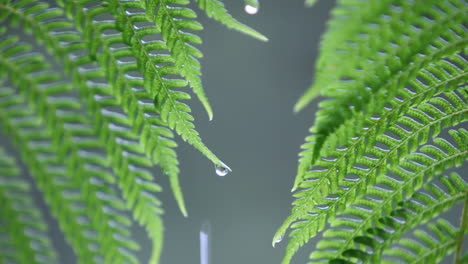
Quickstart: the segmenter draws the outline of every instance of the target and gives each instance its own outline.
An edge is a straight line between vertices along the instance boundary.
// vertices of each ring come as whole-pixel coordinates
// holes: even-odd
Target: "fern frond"
[[[210,104],[206,96],[200,79],[201,73],[201,67],[198,59],[202,57],[202,53],[191,44],[201,44],[201,38],[192,32],[202,30],[203,26],[195,20],[197,16],[195,12],[185,6],[189,4],[190,0],[151,0],[145,2],[141,1],[141,6],[146,12],[147,16],[153,24],[157,26],[168,48],[177,68],[181,70],[182,77],[185,77],[191,87],[204,107],[211,121],[213,117],[213,112]]]
[[[346,0],[340,0],[332,13],[332,18],[329,22],[329,29],[324,35],[320,49],[320,55],[316,66],[317,70],[316,79],[314,83],[301,98],[295,106],[296,112],[304,107],[320,92],[333,97],[343,95],[346,91],[343,86],[352,85],[358,85],[361,79],[368,79],[364,83],[371,86],[384,74],[389,73],[395,68],[405,66],[408,61],[414,60],[418,56],[428,56],[433,48],[430,43],[448,44],[454,40],[446,37],[452,34],[443,30],[445,26],[449,28],[456,27],[465,20],[462,14],[467,11],[463,8],[467,2],[463,0],[456,0],[413,2],[394,0],[375,1],[371,0],[360,1]],[[463,40],[464,26],[455,31]],[[437,41],[440,35],[445,41]],[[379,74],[374,77],[370,72]],[[406,72],[400,77],[405,79]],[[382,66],[391,67],[385,70]]]
[[[222,23],[227,27],[238,31],[247,35],[249,35],[262,41],[268,41],[268,38],[263,35],[255,30],[243,24],[231,16],[225,8],[224,4],[220,1],[216,0],[197,0],[198,6],[206,12],[207,16]]]
[[[391,259],[385,261],[385,263],[393,263],[418,264],[416,263],[427,264],[438,263],[455,250],[456,244],[456,239],[461,231],[452,226],[447,220],[440,219],[435,223],[431,223],[427,225],[427,229],[431,232],[421,229],[417,230],[413,233],[417,240],[413,239],[407,239],[405,238],[399,241],[397,245],[391,249],[385,252]]]
[[[400,161],[421,145],[427,142],[430,136],[436,137],[444,127],[450,127],[464,121],[468,120],[468,109],[467,105],[468,95],[466,88],[459,88],[459,90],[445,93],[449,100],[440,97],[436,97],[414,108],[410,108],[405,115],[397,119],[394,125],[390,126],[387,131],[374,130],[367,134],[361,149],[354,146],[351,150],[347,148],[337,149],[330,149],[328,159],[322,159],[317,162],[317,168],[308,172],[299,186],[306,189],[299,191],[294,194],[296,198],[291,214],[280,227],[275,235],[273,242],[283,235],[289,227],[296,229],[289,234],[291,238],[287,250],[288,254],[284,259],[289,259],[302,245],[318,232],[324,228],[328,218],[333,216],[339,210],[365,192],[368,186],[374,184],[379,177],[385,174],[389,166],[397,166]],[[460,143],[460,149],[465,149],[466,145]],[[444,162],[445,166],[452,166],[452,163]],[[406,126],[411,130],[405,130],[400,126]],[[292,224],[300,218],[304,221]],[[461,158],[457,156],[455,160],[459,163]],[[384,133],[391,132],[392,137]],[[346,157],[339,160],[335,157]],[[342,156],[345,151],[348,155]]]
[[[22,178],[17,162],[12,157],[11,153],[6,153],[3,148],[0,148],[0,250],[0,263],[31,263],[35,264],[46,263],[57,263],[57,255],[47,234],[47,225],[43,217],[41,212],[34,203],[31,191],[31,186],[26,179]]]
[[[356,152],[362,154],[366,144],[367,138],[373,138],[372,134],[378,131],[385,131],[398,120],[399,116],[407,111],[411,107],[419,104],[428,100],[434,96],[446,91],[452,91],[460,86],[458,84],[468,82],[468,63],[465,58],[466,54],[463,52],[449,56],[426,67],[419,72],[417,77],[409,81],[409,85],[412,89],[403,89],[387,103],[386,107],[378,107],[379,104],[371,102],[366,113],[354,113],[353,117],[338,128],[336,132],[328,137],[324,144],[326,147],[321,150],[320,156],[335,156],[337,160],[335,164],[336,169],[343,162],[349,159],[353,160]],[[314,144],[316,138],[312,136],[306,139],[307,143],[301,147],[306,150],[302,152],[293,190],[297,188],[307,172],[313,163],[314,151]],[[346,150],[335,153],[329,153],[329,150],[333,150],[340,146],[346,146]],[[356,137],[349,142],[348,141],[351,137]]]
[[[220,159],[205,146],[194,126],[189,106],[179,101],[190,99],[189,94],[174,90],[187,84],[178,79],[168,78],[165,76],[182,75],[174,60],[163,54],[170,44],[159,41],[144,41],[160,33],[160,29],[156,26],[152,26],[139,27],[136,23],[147,22],[154,23],[154,18],[152,13],[147,10],[153,10],[148,6],[142,5],[140,1],[112,1],[110,9],[117,18],[117,28],[123,32],[124,36],[124,40],[131,48],[134,55],[138,60],[138,68],[143,75],[145,82],[145,87],[154,98],[156,107],[157,107],[163,121],[167,122],[168,126],[176,131],[181,136],[183,140],[188,142],[213,162],[216,166],[220,166],[230,170]],[[130,16],[126,15],[125,10],[132,9],[139,9],[144,10],[146,7],[147,13],[135,13]],[[106,47],[118,41],[117,35],[110,43],[104,44]],[[102,64],[104,68],[106,62]],[[115,69],[119,69],[117,64]]]
[[[63,36],[49,32],[47,27],[40,27],[46,23],[37,23],[32,16],[25,18],[33,20],[31,24],[36,30],[39,39],[44,39],[53,46],[52,50],[58,58],[64,59],[64,65],[71,73],[73,83],[80,88],[82,98],[88,103],[92,124],[97,134],[106,142],[105,149],[111,159],[111,164],[115,174],[119,176],[117,180],[128,208],[133,210],[133,214],[140,224],[145,226],[153,242],[153,252],[152,261],[155,262],[159,258],[162,242],[162,223],[159,216],[162,212],[159,207],[160,202],[149,194],[155,191],[159,191],[160,187],[152,182],[153,178],[150,171],[151,163],[145,158],[145,154],[162,167],[163,171],[168,174],[174,193],[182,211],[186,214],[185,208],[177,177],[179,172],[176,154],[172,148],[176,146],[175,142],[171,140],[172,133],[164,128],[164,124],[153,111],[153,99],[144,90],[138,89],[132,93],[126,92],[133,88],[143,87],[143,80],[134,80],[123,76],[128,71],[137,66],[126,64],[120,70],[121,77],[114,79],[115,73],[112,68],[105,73],[115,82],[109,86],[101,83],[100,79],[105,79],[105,74],[100,68],[90,68],[90,58],[87,54],[70,57],[66,54],[81,53],[86,47],[86,43],[74,41],[64,46],[64,42],[59,38]],[[117,59],[132,53],[127,50],[117,50],[115,56],[110,52],[111,58],[116,59],[111,63],[120,64]],[[121,101],[126,101],[123,112],[119,106]],[[103,56],[102,63],[107,63],[107,58]],[[78,32],[71,31],[71,33],[80,36]],[[64,20],[59,17],[53,20]],[[65,25],[71,25],[65,21]],[[137,118],[129,118],[133,115]],[[125,110],[128,115],[123,114]],[[21,13],[17,12],[21,18]]]
[[[319,57],[316,63],[316,72],[313,83],[300,98],[294,107],[294,111],[298,112],[308,105],[320,92],[331,83],[338,80],[347,73],[351,71],[352,64],[357,63],[356,61],[351,62],[348,56],[357,56],[356,50],[363,49],[367,47],[358,47],[356,41],[366,41],[375,40],[371,36],[379,32],[375,22],[384,11],[389,10],[392,12],[389,7],[392,0],[374,1],[355,1],[339,0],[332,11],[331,18],[327,23],[328,29],[323,36],[320,44]],[[361,31],[364,35],[369,37],[364,39],[354,37]],[[306,0],[306,5],[313,4],[317,0]],[[379,35],[379,38],[390,36],[391,32],[386,34]],[[374,25],[365,25],[374,21]]]
[[[468,34],[464,24],[466,18],[462,15],[468,11],[468,5],[462,0],[447,0],[434,3],[437,8],[433,8],[427,1],[410,3],[417,6],[403,7],[399,8],[396,16],[395,27],[389,28],[388,32],[393,32],[394,39],[371,45],[365,42],[355,44],[364,50],[363,54],[357,52],[355,60],[352,54],[343,61],[350,61],[350,63],[361,63],[358,68],[352,66],[353,74],[351,80],[347,81],[338,80],[334,82],[330,81],[330,86],[321,93],[333,99],[320,103],[322,109],[317,112],[316,125],[310,130],[316,134],[310,139],[315,142],[313,152],[312,163],[317,158],[325,140],[356,113],[367,112],[367,108],[371,108],[370,103],[377,104],[373,107],[381,108],[399,91],[425,67],[431,63],[451,54],[463,51],[468,43]],[[379,14],[383,17],[373,22],[386,27],[388,14]],[[424,11],[434,16],[434,20],[426,21],[423,15]],[[375,33],[385,35],[386,30],[382,30]],[[358,35],[355,37],[357,42],[362,37]],[[390,50],[378,51],[389,46]],[[401,26],[401,19],[405,23]],[[361,60],[362,56],[368,60]],[[401,37],[402,34],[409,37]],[[399,18],[402,11],[402,18]],[[373,47],[370,51],[368,47]],[[353,110],[348,109],[352,106]]]
[[[422,181],[424,174],[427,170],[423,170],[404,179],[400,183],[395,180],[383,179],[368,190],[367,194],[359,199],[337,216],[336,220],[332,221],[332,227],[324,233],[324,238],[318,243],[317,248],[311,255],[312,263],[321,263],[338,260],[351,262],[360,261],[371,263],[381,263],[381,253],[392,243],[400,239],[402,234],[410,229],[435,218],[448,209],[456,202],[464,200],[468,195],[468,185],[458,174],[452,174],[448,177],[440,177],[439,179],[442,185],[447,191],[440,188],[437,184],[431,183],[426,184],[423,188],[426,192],[414,192],[420,187],[412,188],[414,183]],[[384,190],[378,186],[392,186]],[[338,244],[333,242],[338,240],[342,241]],[[393,204],[399,204],[395,209]],[[433,174],[429,174],[429,180]],[[392,181],[392,185],[387,184]],[[402,175],[401,171],[398,176]]]
[[[87,209],[87,213],[93,215],[96,222],[87,227],[82,226],[72,227],[65,222],[61,228],[73,246],[83,246],[82,241],[76,239],[65,229],[72,228],[78,228],[77,232],[91,233],[94,241],[88,247],[102,250],[102,257],[104,262],[122,263],[127,262],[136,263],[137,259],[131,252],[140,248],[130,237],[129,227],[131,223],[125,214],[125,205],[118,197],[113,187],[116,176],[110,172],[110,163],[106,156],[102,157],[100,153],[104,152],[104,147],[100,148],[102,142],[97,138],[92,136],[93,132],[88,122],[89,118],[83,112],[81,103],[68,95],[70,87],[59,82],[60,76],[49,72],[48,65],[40,55],[32,56],[28,53],[29,45],[17,43],[14,47],[3,47],[0,57],[0,67],[10,73],[10,82],[18,88],[18,94],[5,97],[5,103],[9,106],[1,118],[13,136],[17,133],[29,133],[40,128],[29,129],[28,124],[21,123],[16,120],[18,113],[22,119],[35,119],[39,120],[38,126],[45,125],[41,130],[46,130],[37,134],[37,138],[33,135],[17,140],[17,145],[26,152],[23,156],[35,150],[28,145],[35,141],[40,141],[39,145],[46,144],[51,144],[49,151],[53,151],[55,156],[53,161],[44,162],[43,166],[57,166],[56,162],[63,163],[65,167],[59,169],[63,175],[69,175],[75,186],[71,185],[54,191],[61,192],[66,196],[70,196]],[[53,175],[57,173],[44,168],[45,172],[35,168],[31,164],[32,172],[39,174],[45,173]],[[82,263],[87,263],[92,255],[78,252]],[[55,199],[67,199],[56,194],[48,200],[48,205],[52,207]],[[52,208],[55,215],[61,220],[57,208]],[[25,112],[19,112],[18,107],[25,107]],[[79,218],[69,221],[79,222]],[[42,154],[39,150],[37,156]]]

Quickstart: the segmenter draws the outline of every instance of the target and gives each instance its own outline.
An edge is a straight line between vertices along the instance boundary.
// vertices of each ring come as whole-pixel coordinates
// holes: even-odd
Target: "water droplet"
[[[280,243],[283,239],[284,236],[282,235],[280,236],[275,240],[275,244],[278,243]],[[274,248],[274,245],[273,246]]]
[[[245,6],[245,12],[252,15],[256,14],[258,11],[258,7],[256,7],[248,4],[246,5]]]
[[[229,169],[225,167],[219,165],[215,165],[216,174],[219,176],[225,176],[229,173]]]

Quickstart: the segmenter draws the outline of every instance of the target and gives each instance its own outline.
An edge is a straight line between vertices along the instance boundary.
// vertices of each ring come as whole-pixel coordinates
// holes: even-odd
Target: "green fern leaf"
[[[116,1],[112,1],[110,8],[117,18],[117,28],[123,31],[126,41],[131,47],[135,57],[139,59],[138,64],[138,68],[144,76],[145,83],[145,87],[154,98],[157,107],[161,115],[162,120],[166,122],[171,129],[175,129],[178,134],[202,153],[216,165],[226,168],[230,171],[230,168],[226,165],[207,148],[202,141],[192,122],[194,118],[189,114],[190,110],[189,106],[179,101],[190,99],[189,95],[183,92],[172,90],[187,85],[180,80],[164,78],[165,76],[178,75],[184,75],[179,69],[172,64],[176,61],[163,54],[164,50],[168,49],[166,43],[159,41],[153,41],[149,42],[144,40],[146,37],[161,33],[157,26],[151,26],[135,29],[135,24],[139,22],[149,22],[154,23],[153,14],[142,14],[138,13],[129,17],[125,16],[125,10],[130,9],[139,9],[143,10],[149,7],[143,5],[138,1],[128,1],[124,2]],[[156,51],[157,55],[151,55]],[[101,64],[105,67],[105,61]]]
[[[449,127],[468,120],[468,109],[465,102],[468,98],[467,90],[460,88],[460,93],[453,91],[446,96],[453,100],[449,101],[440,97],[436,97],[425,103],[421,104],[413,109],[409,109],[405,116],[398,118],[394,125],[387,130],[393,132],[391,137],[376,129],[368,134],[361,149],[354,147],[352,149],[345,148],[328,151],[328,159],[322,159],[317,162],[317,168],[308,172],[299,186],[306,189],[295,193],[296,200],[291,214],[284,222],[275,235],[273,241],[284,235],[288,227],[295,229],[291,234],[291,240],[288,247],[286,259],[290,258],[297,249],[317,233],[324,228],[328,217],[334,216],[335,212],[354,200],[356,196],[364,193],[369,185],[373,185],[380,176],[384,175],[388,168],[387,164],[395,166],[404,158],[421,145],[428,141],[430,133],[433,137],[438,135],[443,127]],[[344,152],[348,153],[344,159],[339,160],[335,157],[343,157]],[[400,125],[410,127],[410,131],[402,129]],[[305,222],[292,223],[302,218]],[[461,158],[457,156],[457,165],[466,153]],[[460,143],[460,147],[462,151],[466,146]],[[454,164],[446,162],[444,166],[451,166]],[[349,142],[353,143],[354,139]],[[439,108],[443,109],[444,113]]]
[[[388,101],[387,107],[378,107],[379,104],[371,102],[366,113],[357,113],[348,121],[338,128],[334,134],[330,135],[324,143],[327,147],[322,150],[320,156],[331,156],[332,154],[328,153],[328,149],[334,149],[340,146],[346,146],[347,150],[337,153],[333,153],[337,159],[336,166],[347,159],[353,159],[356,152],[362,154],[368,137],[373,138],[371,135],[376,131],[385,131],[398,120],[399,116],[411,107],[428,100],[444,91],[451,91],[457,88],[459,84],[468,81],[468,62],[464,59],[465,53],[461,53],[452,55],[432,64],[421,70],[416,78],[409,81],[409,84],[412,89],[402,89],[395,97]],[[312,142],[317,139],[312,136],[306,139],[308,142],[301,147],[306,150],[302,152],[299,166],[293,190],[296,189],[306,173],[309,169],[314,155]],[[352,137],[356,137],[352,142],[348,143],[347,140]]]
[[[9,73],[11,83],[17,87],[19,91],[13,91],[11,95],[5,97],[5,111],[0,118],[6,125],[12,137],[19,136],[15,141],[22,150],[25,163],[31,162],[32,173],[43,179],[43,174],[50,174],[48,182],[42,182],[42,192],[52,192],[47,201],[55,216],[66,223],[61,223],[66,237],[75,248],[87,243],[91,252],[77,250],[81,263],[89,263],[90,259],[102,258],[106,261],[137,263],[137,259],[131,252],[139,249],[139,245],[132,241],[129,230],[130,220],[126,217],[124,202],[119,199],[113,187],[116,176],[109,172],[110,168],[108,159],[98,154],[104,151],[103,143],[93,136],[93,132],[86,120],[90,118],[82,114],[82,105],[67,94],[71,86],[60,84],[60,76],[49,72],[48,66],[41,56],[28,54],[29,45],[16,43],[13,47],[3,46],[0,58],[0,67]],[[80,225],[78,213],[83,213],[83,209],[98,220],[88,225]],[[58,188],[49,182],[57,183],[57,171],[63,175],[69,175],[70,179],[64,180],[64,185]],[[58,199],[69,200],[70,210],[64,210],[56,204]],[[40,155],[53,156],[49,160],[41,162],[42,169],[36,167],[33,162],[40,162]],[[86,243],[86,238],[78,236],[68,229],[72,229],[91,237],[91,241]],[[36,127],[30,128],[28,123],[35,119],[40,122],[35,122]],[[71,221],[62,218],[73,216],[77,217]],[[103,249],[103,253],[97,253],[98,249]],[[37,145],[38,149],[34,149],[35,141]],[[17,107],[25,108],[22,112]],[[113,226],[109,223],[119,223]],[[63,163],[62,167],[56,163]]]
[[[3,148],[0,148],[0,203],[2,206],[0,208],[0,263],[32,263],[36,264],[45,263],[58,263],[57,258],[57,254],[50,241],[47,235],[47,225],[43,217],[41,212],[34,203],[31,191],[31,186],[26,179],[22,178],[19,169],[17,162],[13,159],[11,153],[6,153]]]
[[[75,61],[70,60],[65,56],[65,64],[74,72],[72,77],[77,87],[81,87],[83,95],[93,107],[94,125],[100,135],[108,140],[107,151],[112,157],[112,167],[118,176],[118,183],[126,199],[127,207],[133,209],[135,218],[142,224],[146,226],[147,230],[153,241],[153,262],[159,258],[162,242],[162,223],[159,217],[162,211],[159,207],[160,202],[147,195],[154,191],[159,191],[160,187],[150,182],[154,179],[148,169],[141,169],[152,165],[144,157],[144,150],[156,159],[161,165],[164,171],[169,174],[175,195],[183,212],[186,213],[177,179],[178,163],[174,153],[167,149],[176,145],[166,137],[173,137],[171,133],[160,126],[160,121],[145,118],[152,121],[143,128],[143,132],[140,140],[147,145],[139,144],[135,141],[139,138],[135,135],[140,129],[143,118],[139,119],[139,123],[133,123],[134,131],[128,126],[133,124],[125,116],[106,109],[114,109],[118,103],[109,96],[113,94],[113,87],[106,87],[95,82],[96,78],[104,77],[100,70],[93,71],[89,70],[83,75],[81,68],[86,66],[89,62],[89,57],[85,56],[75,58]],[[56,45],[53,50],[59,58],[63,53],[76,51],[84,48],[85,43],[79,43],[73,42],[67,49],[61,48],[60,38],[53,39],[54,34],[41,34],[47,29],[51,30],[54,28],[40,28],[41,23],[31,23],[39,29],[38,33],[47,38],[48,43]],[[137,107],[133,105],[133,113],[138,109],[140,117],[152,111],[145,111],[147,107]],[[123,93],[124,96],[132,96],[127,93]],[[148,129],[149,125],[153,128]]]
[[[263,35],[255,30],[241,23],[234,18],[229,14],[225,8],[223,2],[216,0],[197,0],[199,7],[205,11],[208,17],[210,17],[222,23],[229,28],[233,29],[245,34],[249,35],[262,41],[268,41],[268,38]]]
[[[324,233],[324,237],[317,246],[318,249],[311,254],[312,263],[324,263],[324,261],[346,261],[354,263],[353,259],[362,261],[366,263],[381,263],[381,253],[394,241],[398,241],[403,233],[420,224],[431,220],[450,208],[455,202],[465,200],[468,194],[468,186],[459,175],[453,174],[448,177],[440,177],[439,180],[448,191],[444,191],[437,185],[433,183],[426,184],[422,189],[428,192],[415,192],[411,185],[422,180],[425,172],[429,171],[438,165],[434,165],[429,168],[404,179],[402,183],[394,180],[383,180],[369,190],[368,193],[338,215],[336,220],[332,221],[332,227]],[[393,181],[392,190],[383,190],[377,186],[388,186],[388,181]],[[407,190],[414,193],[410,199],[402,200]],[[338,240],[343,241],[339,245],[333,242]],[[393,209],[392,204],[398,204],[397,208]],[[387,214],[389,217],[380,217]]]
[[[163,39],[167,42],[167,46],[175,63],[176,67],[182,70],[182,75],[185,77],[205,109],[211,121],[213,117],[213,112],[203,89],[200,78],[201,72],[201,67],[198,58],[202,58],[202,53],[190,44],[199,44],[202,42],[201,38],[194,34],[187,31],[198,31],[203,28],[201,24],[193,19],[198,16],[192,10],[185,7],[190,2],[187,0],[152,0],[143,3],[143,8],[147,11],[152,22],[159,27]]]
[[[455,53],[463,51],[468,42],[467,30],[463,26],[465,19],[463,15],[468,10],[465,1],[461,0],[433,2],[437,8],[433,8],[430,2],[414,2],[404,4],[394,1],[393,3],[398,6],[393,13],[383,13],[381,8],[375,8],[375,19],[356,26],[359,31],[368,32],[367,26],[371,26],[372,30],[377,29],[374,38],[355,34],[351,40],[345,40],[343,46],[356,46],[359,50],[348,53],[340,68],[350,73],[345,75],[340,72],[332,71],[327,71],[326,76],[338,76],[336,80],[326,78],[327,88],[322,90],[322,94],[333,99],[321,103],[322,109],[317,112],[316,125],[311,129],[316,135],[310,139],[314,143],[314,149],[310,151],[312,163],[317,158],[325,140],[340,126],[353,116],[348,106],[353,106],[354,112],[367,111],[371,103],[378,104],[372,107],[383,108],[387,102],[384,98],[391,98],[407,84],[408,80],[413,79],[421,69],[433,62]],[[367,1],[370,5],[380,5],[381,1]],[[430,21],[424,17],[427,12],[434,18]],[[347,41],[352,41],[355,45],[348,45]],[[359,59],[363,57],[368,60]]]
[[[162,189],[154,181],[151,170],[154,165],[159,165],[163,173],[168,175],[172,190],[183,214],[187,215],[178,177],[180,173],[172,131],[176,132],[218,166],[231,170],[205,146],[194,126],[190,108],[184,102],[191,97],[180,89],[190,84],[212,119],[212,111],[201,85],[199,59],[202,54],[190,44],[201,43],[201,38],[187,31],[197,31],[201,29],[194,12],[185,7],[189,2],[185,0],[123,1],[109,0],[102,3],[90,0],[70,1],[57,0],[58,6],[51,8],[49,4],[30,0],[13,1],[3,0],[0,4],[0,21],[7,25],[7,29],[0,27],[0,33],[4,36],[0,42],[0,75],[6,83],[0,91],[1,124],[20,150],[22,156],[39,186],[52,213],[57,219],[66,239],[76,252],[78,263],[138,263],[135,253],[140,247],[130,237],[130,215],[145,228],[153,244],[150,263],[158,263],[163,241],[163,230],[160,203],[152,194]],[[212,1],[205,7],[214,11],[213,17],[233,28],[261,39],[263,35],[240,23],[228,14],[221,2]],[[33,34],[37,43],[33,45],[22,44],[19,38],[8,36],[15,27],[20,27],[28,34]],[[42,55],[30,50],[36,46],[39,51],[45,50],[54,57],[54,68],[48,64]],[[63,69],[63,74],[53,73],[52,68]]]
[[[427,225],[428,229],[430,233],[424,230],[416,230],[414,234],[417,240],[413,239],[403,239],[393,248],[385,252],[392,260],[387,260],[383,263],[402,263],[411,264],[422,263],[427,264],[438,263],[447,255],[455,250],[458,234],[463,231],[458,230],[445,220],[439,219],[436,223]]]
[[[382,197],[387,193],[373,185],[382,184],[395,190],[397,183],[385,176],[387,172],[398,172],[399,178],[406,179],[416,173],[418,177],[402,190],[395,193],[394,199],[404,199],[403,195],[410,195],[423,184],[422,176],[426,174],[431,176],[463,163],[466,159],[466,131],[452,132],[457,144],[453,146],[442,139],[435,139],[436,147],[424,146],[430,139],[439,135],[444,128],[449,128],[468,120],[468,96],[466,87],[468,63],[466,59],[465,49],[468,39],[463,13],[468,12],[465,0],[456,0],[415,2],[401,1],[361,1],[341,0],[334,12],[334,17],[330,23],[330,28],[322,43],[315,84],[296,105],[296,110],[302,108],[319,92],[330,99],[319,103],[321,109],[317,112],[315,124],[310,130],[313,134],[307,137],[302,151],[293,191],[300,188],[294,195],[293,209],[273,238],[273,245],[284,236],[288,229],[292,228],[283,263],[289,263],[296,251],[311,238],[323,230],[328,223],[337,224],[336,216],[350,210],[359,217],[368,217],[367,228],[392,209],[390,199],[377,206],[362,197],[368,193]],[[335,229],[334,238],[345,239],[342,244],[331,238],[319,244],[319,250],[314,252],[316,259],[337,259],[344,252],[354,252],[361,260],[367,258],[367,253],[350,247],[363,228],[358,227],[358,234]],[[346,209],[356,201],[366,206],[369,210]],[[428,170],[419,175],[421,168],[406,159],[427,165]],[[431,158],[413,153],[418,149],[428,154]],[[365,238],[362,243],[374,243]],[[398,171],[401,166],[411,168]]]

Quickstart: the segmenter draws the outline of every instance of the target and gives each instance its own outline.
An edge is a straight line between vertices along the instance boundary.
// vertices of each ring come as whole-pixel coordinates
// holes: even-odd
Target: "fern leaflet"
[[[426,263],[437,263],[447,255],[455,250],[456,243],[456,239],[462,230],[458,230],[445,220],[440,219],[434,224],[428,224],[428,228],[431,232],[429,233],[424,230],[417,230],[413,233],[417,239],[417,241],[413,239],[403,239],[399,241],[397,246],[387,251],[386,250],[386,255],[392,259],[384,262],[387,263],[403,263],[407,264]]]
[[[114,261],[118,263],[128,261],[134,263],[138,260],[129,252],[139,249],[139,245],[132,241],[128,228],[130,221],[125,215],[125,205],[118,197],[112,187],[115,176],[108,172],[109,162],[97,153],[102,152],[99,148],[100,141],[92,136],[92,131],[86,122],[87,118],[81,114],[81,104],[66,94],[70,87],[59,82],[60,77],[52,73],[48,73],[48,66],[41,56],[20,55],[30,49],[28,45],[18,44],[12,47],[5,46],[0,59],[0,64],[6,71],[10,71],[11,81],[19,89],[17,97],[5,97],[7,103],[17,103],[2,116],[2,120],[8,124],[10,133],[30,133],[27,124],[16,122],[15,115],[20,102],[27,103],[22,118],[46,120],[44,133],[32,134],[30,139],[26,138],[16,143],[24,150],[30,142],[38,141],[39,146],[51,144],[50,149],[55,156],[53,160],[44,162],[43,166],[52,166],[81,184],[73,188],[73,182],[62,190],[55,190],[62,192],[64,196],[70,196],[76,203],[84,205],[69,205],[77,207],[80,212],[84,208],[95,217],[101,220],[88,226],[72,227],[78,232],[89,233],[93,240],[89,245],[95,252],[100,248],[105,249],[102,258],[106,261]],[[83,243],[79,238],[75,239],[64,229],[71,228],[68,223],[61,227],[70,242],[75,246]],[[83,253],[81,261],[86,262],[93,258],[100,256],[89,253]],[[53,175],[58,173],[46,169],[46,173]],[[36,169],[33,173],[41,174],[45,172]],[[48,82],[47,89],[38,88]],[[121,225],[108,226],[113,222]],[[57,166],[61,161],[65,166]],[[54,211],[56,216],[62,212]],[[79,224],[78,216],[74,221]],[[106,213],[110,209],[113,215]],[[59,81],[50,85],[51,81]],[[35,149],[28,149],[30,153]],[[22,153],[25,157],[28,152]],[[55,188],[52,183],[50,188]],[[96,179],[90,176],[95,175]],[[57,195],[52,200],[57,199]]]
[[[251,28],[241,23],[234,18],[229,14],[225,8],[223,2],[216,0],[197,0],[199,7],[205,11],[208,17],[210,17],[224,24],[229,28],[233,29],[245,34],[249,35],[262,41],[268,41],[268,38]]]
[[[325,228],[327,223],[337,227],[325,232],[325,236],[311,256],[315,262],[352,263],[357,260],[378,264],[383,250],[382,240],[363,236],[364,232],[394,210],[393,202],[401,202],[409,197],[426,182],[439,173],[462,164],[467,158],[467,130],[461,129],[451,132],[455,145],[439,137],[442,130],[456,126],[468,120],[468,93],[466,88],[468,63],[465,54],[468,38],[464,13],[468,10],[465,0],[424,1],[374,0],[357,1],[341,0],[334,10],[329,30],[323,40],[314,84],[297,103],[295,110],[300,110],[319,93],[330,98],[319,103],[320,109],[301,152],[297,175],[293,188],[295,200],[291,212],[273,237],[273,245],[291,228],[283,264],[287,264],[298,249]],[[399,180],[389,177],[388,173],[396,174]],[[425,145],[433,138],[434,145]],[[420,224],[420,220],[415,220],[414,225]],[[354,218],[344,219],[351,214]]]
[[[47,225],[40,211],[34,202],[31,191],[31,187],[27,180],[22,178],[15,160],[11,157],[11,153],[5,152],[3,148],[0,148],[0,203],[2,206],[0,208],[0,263],[31,263],[35,264],[46,263],[58,263],[56,253],[47,235]]]

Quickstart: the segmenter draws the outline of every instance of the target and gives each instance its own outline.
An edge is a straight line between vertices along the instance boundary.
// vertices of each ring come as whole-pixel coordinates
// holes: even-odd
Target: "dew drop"
[[[229,169],[225,167],[219,165],[215,165],[216,174],[219,176],[225,176],[229,173]]]
[[[258,7],[256,7],[248,4],[246,5],[245,6],[245,12],[252,15],[256,14],[258,11]]]
[[[277,243],[279,243],[283,240],[283,236],[279,236],[275,241],[275,245]]]

